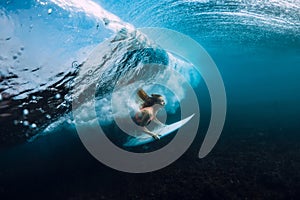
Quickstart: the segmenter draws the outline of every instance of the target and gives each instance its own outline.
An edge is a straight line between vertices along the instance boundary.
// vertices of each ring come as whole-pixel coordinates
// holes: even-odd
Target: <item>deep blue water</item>
[[[0,154],[0,194],[16,196],[35,195],[45,198],[83,199],[98,198],[152,199],[157,198],[208,199],[273,198],[284,199],[297,197],[300,179],[300,175],[297,169],[300,165],[299,151],[300,87],[299,81],[300,73],[300,2],[291,0],[287,1],[274,0],[252,1],[169,0],[157,2],[153,1],[93,1],[100,6],[84,7],[91,2],[76,1],[71,5],[59,0],[16,1],[4,1],[0,0],[0,134],[1,139]],[[71,89],[69,85],[97,45],[117,34],[119,26],[148,27],[168,28],[186,34],[202,45],[216,63],[224,82],[227,98],[227,114],[224,128],[219,141],[211,153],[205,159],[199,159],[197,155],[209,123],[210,114],[210,100],[206,85],[201,78],[189,80],[197,93],[201,109],[201,119],[197,136],[191,147],[178,161],[159,171],[146,174],[127,174],[108,168],[93,158],[83,146],[72,123],[71,111],[68,95]],[[99,90],[100,99],[105,99],[118,74],[113,70],[107,75],[112,75],[112,79],[105,79]],[[143,59],[135,56],[125,62],[125,71]],[[188,78],[195,72],[184,62],[181,72]],[[163,63],[164,54],[151,51],[150,56]],[[178,119],[178,111],[169,107],[170,115],[168,120]],[[99,116],[110,116],[105,111],[105,104],[99,101],[100,111]],[[99,14],[100,8],[114,15],[103,13]],[[103,23],[104,19],[111,21],[107,27]],[[24,109],[29,110],[29,114],[24,116]],[[27,119],[30,125],[23,125]],[[29,140],[41,134],[37,139]],[[117,134],[112,131],[112,138]],[[120,56],[124,53],[120,48]]]

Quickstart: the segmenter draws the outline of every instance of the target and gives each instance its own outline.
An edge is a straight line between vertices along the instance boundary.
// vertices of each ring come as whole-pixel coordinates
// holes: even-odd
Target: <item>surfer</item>
[[[165,126],[165,124],[164,124],[158,120],[156,116],[158,111],[165,105],[165,102],[162,96],[158,94],[151,94],[151,96],[147,95],[147,94],[143,89],[139,89],[137,93],[137,94],[144,102],[141,106],[140,110],[136,113],[134,120],[137,125],[141,126],[144,132],[150,135],[155,139],[158,140],[160,139],[159,135],[152,132],[147,129],[146,126],[152,121],[158,124],[158,125]]]

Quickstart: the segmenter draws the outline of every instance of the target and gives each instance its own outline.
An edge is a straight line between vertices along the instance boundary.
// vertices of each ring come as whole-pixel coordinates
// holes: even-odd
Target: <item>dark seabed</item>
[[[197,158],[199,147],[198,143],[202,141],[204,135],[199,133],[193,144],[185,154],[173,164],[159,171],[143,174],[130,174],[116,171],[101,164],[88,153],[75,133],[64,127],[53,135],[44,137],[33,143],[7,149],[1,152],[1,194],[8,198],[25,198],[23,197],[50,199],[155,199],[159,198],[178,199],[295,199],[299,196],[300,181],[300,174],[298,170],[300,166],[300,155],[298,127],[293,127],[289,124],[274,124],[268,115],[257,117],[257,113],[248,112],[244,117],[248,122],[239,118],[240,113],[232,110],[228,114],[227,122],[221,137],[213,151],[203,159]],[[258,108],[259,105],[245,105],[238,108],[242,110],[245,106]]]

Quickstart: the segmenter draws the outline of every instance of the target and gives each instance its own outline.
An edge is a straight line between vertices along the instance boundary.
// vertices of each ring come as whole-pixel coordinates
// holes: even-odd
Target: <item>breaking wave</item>
[[[153,92],[165,94],[168,103],[167,112],[175,112],[178,107],[178,102],[185,97],[184,89],[178,79],[168,76],[168,70],[173,69],[181,73],[190,84],[196,87],[201,79],[191,64],[177,56],[159,47],[134,27],[153,26],[166,27],[186,33],[201,43],[205,43],[214,51],[219,52],[219,48],[229,41],[231,45],[242,42],[246,49],[254,45],[275,45],[291,43],[297,47],[300,43],[300,26],[299,1],[295,0],[281,1],[274,0],[248,1],[234,0],[229,2],[216,0],[183,0],[179,1],[169,0],[160,2],[138,1],[99,2],[90,0],[26,0],[24,1],[0,1],[0,124],[0,144],[4,146],[31,140],[46,132],[50,132],[61,123],[72,124],[71,110],[72,101],[79,99],[86,98],[86,102],[81,109],[88,106],[89,98],[94,96],[86,93],[89,87],[97,87],[96,106],[100,122],[109,123],[113,120],[110,102],[112,91],[120,78],[125,77],[124,89],[119,91],[120,98],[131,97],[135,88],[142,87],[149,93]],[[166,87],[148,84],[157,79],[162,80],[175,88],[177,92],[176,98]],[[82,120],[90,125],[94,119],[90,119],[88,113],[82,113]],[[140,103],[133,97],[127,104],[133,109]],[[136,73],[142,74],[143,81],[136,82],[132,80]],[[125,4],[128,9],[122,9]]]

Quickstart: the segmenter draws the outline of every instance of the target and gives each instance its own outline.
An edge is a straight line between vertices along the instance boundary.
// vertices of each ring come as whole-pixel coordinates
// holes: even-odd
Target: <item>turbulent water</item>
[[[230,103],[274,101],[297,101],[300,97],[297,81],[300,74],[299,66],[300,44],[300,3],[296,0],[283,1],[275,0],[249,1],[234,0],[230,1],[209,0],[151,1],[121,1],[39,0],[11,1],[0,1],[0,141],[3,146],[19,143],[33,138],[63,121],[72,124],[72,119],[70,115],[72,101],[85,97],[84,91],[90,87],[97,87],[97,106],[101,121],[112,122],[112,111],[107,107],[111,93],[119,77],[127,76],[128,86],[133,75],[129,73],[132,69],[145,74],[144,81],[134,87],[145,87],[150,93],[154,90],[162,92],[161,88],[147,87],[147,82],[163,77],[167,83],[172,77],[162,76],[166,71],[166,67],[149,74],[149,70],[145,65],[150,62],[170,67],[183,74],[194,87],[198,86],[200,78],[193,69],[192,65],[159,47],[136,29],[140,27],[165,27],[187,34],[205,47],[215,60],[223,76]],[[177,108],[175,99],[169,99],[167,111],[174,113]],[[184,97],[184,90],[178,86],[182,83],[176,82],[180,100]],[[121,96],[132,90],[132,86],[124,90]],[[131,106],[136,106],[138,102],[132,102]],[[95,65],[88,64],[92,59]],[[74,82],[78,84],[74,89]],[[284,91],[283,95],[277,91]],[[262,83],[263,87],[257,88]]]

